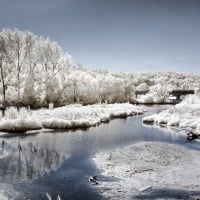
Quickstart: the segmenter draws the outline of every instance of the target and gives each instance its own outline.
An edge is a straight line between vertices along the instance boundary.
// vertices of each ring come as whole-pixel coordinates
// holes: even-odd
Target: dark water
[[[5,140],[4,149],[10,154],[0,160],[0,192],[2,191],[8,196],[17,200],[29,199],[36,200],[41,200],[46,199],[46,192],[52,196],[55,200],[58,193],[63,200],[68,200],[83,199],[81,200],[103,199],[99,190],[87,180],[89,175],[100,175],[100,173],[91,159],[95,153],[102,150],[118,148],[141,141],[158,141],[170,143],[175,143],[199,150],[199,147],[192,144],[187,143],[185,137],[171,130],[163,129],[158,129],[154,127],[143,125],[141,120],[143,116],[133,116],[126,119],[115,119],[107,124],[102,124],[97,127],[93,127],[87,130],[46,132],[28,136],[0,137],[0,144]],[[163,106],[146,108],[151,112],[155,112],[164,108]]]

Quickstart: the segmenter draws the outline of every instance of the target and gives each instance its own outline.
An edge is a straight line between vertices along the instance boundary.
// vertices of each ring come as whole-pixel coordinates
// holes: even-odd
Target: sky
[[[200,73],[200,0],[0,0],[0,31],[4,28],[18,28],[21,30],[28,30],[37,35],[49,36],[53,41],[57,41],[64,51],[72,55],[74,62],[79,63],[86,67],[93,68],[107,69],[112,71],[133,72],[164,71],[189,72],[196,73]]]

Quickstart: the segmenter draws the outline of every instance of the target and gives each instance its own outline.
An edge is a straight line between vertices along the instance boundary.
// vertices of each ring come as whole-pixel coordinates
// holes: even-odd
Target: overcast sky
[[[7,28],[18,28],[22,30],[29,30],[38,35],[50,36],[51,39],[57,41],[63,49],[65,51],[72,55],[75,62],[91,68],[102,68],[117,71],[133,72],[146,71],[167,71],[190,72],[200,72],[200,0],[0,0],[0,29]]]

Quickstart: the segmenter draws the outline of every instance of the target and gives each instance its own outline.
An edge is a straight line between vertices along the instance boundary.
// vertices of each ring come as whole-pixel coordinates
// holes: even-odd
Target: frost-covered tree
[[[148,84],[144,82],[140,84],[135,88],[140,91],[144,91],[149,90],[149,86],[147,85]]]
[[[32,78],[31,74],[29,74],[26,79],[25,82],[24,90],[23,99],[24,104],[28,106],[34,107],[36,102],[35,94],[34,81],[33,76]]]
[[[4,107],[8,105],[22,105],[38,107],[48,106],[48,103],[53,103],[57,106],[73,103],[78,103],[89,104],[103,102],[113,103],[118,102],[124,102],[129,101],[133,103],[136,102],[135,97],[135,90],[149,90],[152,95],[148,100],[153,102],[155,97],[158,99],[154,102],[164,102],[168,91],[175,89],[191,89],[200,90],[200,76],[191,74],[177,73],[169,72],[171,73],[130,73],[110,72],[106,70],[92,70],[85,67],[80,64],[74,64],[72,57],[68,54],[63,52],[60,46],[55,42],[50,40],[50,38],[41,36],[39,37],[28,31],[21,31],[17,29],[5,29],[0,32],[0,87],[1,103]]]
[[[62,50],[61,49],[56,42],[50,42],[52,41],[48,38],[46,38],[40,37],[40,38],[37,51],[37,55],[41,64],[43,68],[42,73],[45,78],[44,79],[44,84],[46,87],[45,91],[46,95],[46,96],[45,100],[47,104],[56,99],[54,98],[57,98],[52,96],[57,94],[57,92],[53,90],[56,90],[56,87],[54,88],[51,87],[55,86],[56,80],[53,78],[55,75],[60,69],[58,68],[60,59],[62,54]]]
[[[1,32],[1,41],[3,40],[4,43],[6,63],[7,68],[11,68],[10,69],[9,73],[12,74],[13,78],[13,83],[14,81],[16,85],[17,95],[17,105],[19,105],[21,100],[21,89],[22,85],[21,85],[24,80],[23,73],[23,71],[26,67],[28,63],[32,65],[33,63],[30,59],[32,52],[32,48],[34,40],[33,38],[33,34],[31,32],[25,31],[27,32],[20,31],[17,29],[12,30],[10,29],[6,29]]]

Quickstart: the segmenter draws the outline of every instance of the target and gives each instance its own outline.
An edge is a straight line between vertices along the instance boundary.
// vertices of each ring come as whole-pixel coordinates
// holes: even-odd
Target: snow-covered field
[[[166,125],[170,126],[174,126],[182,128],[192,128],[195,132],[199,133],[200,131],[200,97],[197,95],[188,95],[182,102],[174,106],[167,110],[165,110],[157,114],[152,114],[154,115],[144,117],[143,120],[144,123],[167,124]]]
[[[97,153],[93,159],[96,163],[97,167],[105,178],[99,178],[97,187],[101,188],[102,195],[107,199],[181,199],[197,199],[200,195],[200,156],[199,151],[192,150],[176,144],[171,144],[156,142],[143,142],[121,148],[111,151],[112,150]]]
[[[1,149],[0,150],[0,159],[1,159],[8,155],[9,154],[5,151]]]
[[[34,111],[29,111],[25,109],[21,109],[19,114],[15,108],[11,108],[7,110],[5,116],[0,121],[0,131],[11,132],[24,132],[33,130],[37,130],[45,128],[46,129],[59,129],[82,128],[86,128],[100,124],[102,122],[107,122],[113,118],[125,117],[137,114],[143,114],[142,110],[136,106],[128,103],[121,104],[100,104],[84,106],[78,104],[76,105],[70,105],[53,109],[42,109]]]
[[[5,183],[0,182],[0,200],[14,200],[15,198],[18,194],[18,193],[13,187],[11,184]]]

